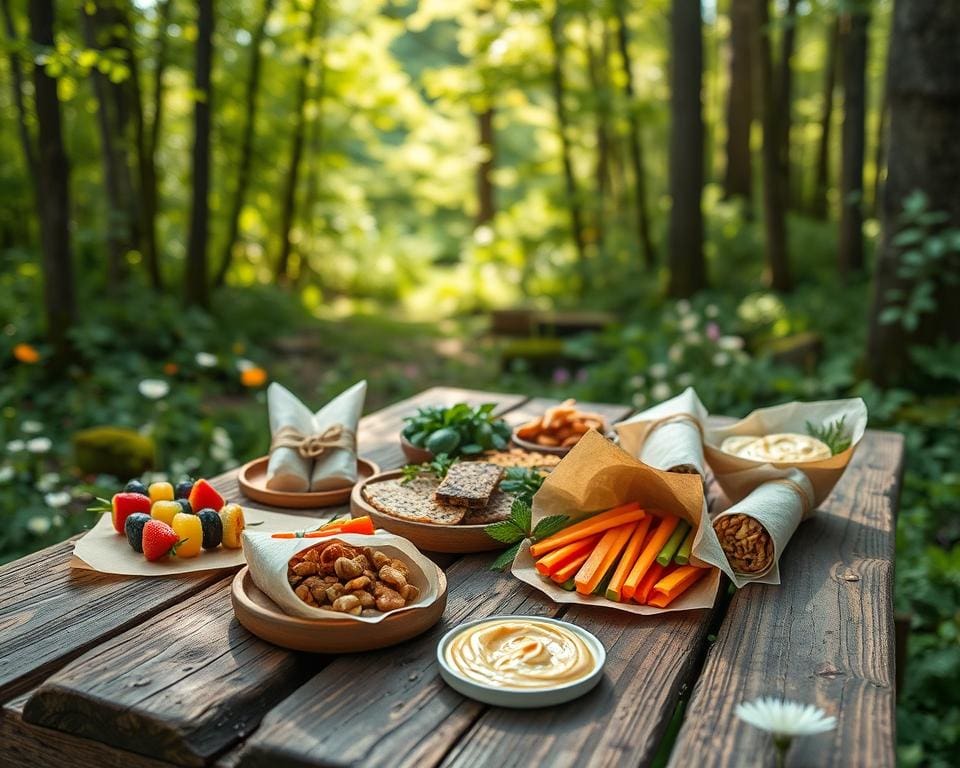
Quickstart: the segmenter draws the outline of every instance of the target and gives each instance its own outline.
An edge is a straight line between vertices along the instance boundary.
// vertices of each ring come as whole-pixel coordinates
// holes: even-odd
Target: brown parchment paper
[[[696,475],[668,473],[646,465],[591,429],[570,451],[547,478],[533,499],[532,524],[550,515],[567,515],[575,522],[589,515],[627,502],[638,501],[645,508],[662,510],[677,515],[696,527],[706,520],[702,479]],[[585,596],[564,590],[536,572],[528,541],[524,543],[512,566],[512,574],[547,595],[556,602],[592,605],[643,615],[713,607],[721,575],[713,569],[692,588],[664,609],[632,603],[617,603],[598,596]]]
[[[864,434],[867,423],[867,408],[862,398],[812,402],[793,402],[777,406],[755,410],[743,419],[729,426],[711,428],[704,423],[704,449],[706,458],[721,487],[732,502],[741,501],[760,484],[776,477],[786,477],[788,469],[794,468],[803,472],[813,486],[814,500],[811,511],[825,500],[852,458]],[[852,441],[848,449],[827,459],[817,461],[790,463],[766,463],[731,455],[720,450],[720,446],[727,437],[738,435],[764,435],[787,432],[807,434],[806,422],[819,426],[825,426],[845,416],[845,427]],[[777,474],[770,469],[783,470]]]
[[[704,455],[702,429],[707,420],[707,412],[693,388],[689,387],[680,394],[615,425],[623,449],[646,464],[660,470],[694,472],[704,478],[706,464]]]
[[[134,576],[167,576],[241,566],[245,563],[242,549],[227,549],[222,546],[212,551],[202,551],[198,556],[191,558],[170,557],[158,562],[147,561],[143,555],[134,551],[129,545],[126,536],[115,531],[112,524],[110,513],[105,513],[91,530],[75,543],[70,566],[112,574]],[[271,512],[244,507],[244,516],[246,525],[261,522],[253,529],[267,533],[306,530],[317,527],[331,518],[313,519],[308,517]]]
[[[397,610],[366,617],[353,615],[308,605],[298,598],[287,579],[288,560],[296,553],[313,547],[323,541],[319,539],[274,539],[268,535],[243,531],[243,546],[251,576],[257,587],[268,596],[287,614],[309,619],[321,618],[377,624],[386,617],[415,608],[425,607],[436,601],[441,593],[435,564],[419,552],[408,540],[385,531],[377,531],[374,535],[342,534],[330,537],[330,540],[342,541],[350,545],[360,547],[371,546],[412,565],[409,581],[421,590],[421,598],[416,602]]]

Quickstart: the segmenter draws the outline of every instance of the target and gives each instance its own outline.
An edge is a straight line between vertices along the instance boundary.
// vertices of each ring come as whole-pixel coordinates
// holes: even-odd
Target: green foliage
[[[514,560],[524,539],[528,539],[535,542],[547,537],[560,530],[569,523],[569,517],[557,515],[544,517],[532,528],[532,512],[530,504],[519,497],[513,503],[510,517],[506,520],[490,524],[485,528],[485,532],[494,540],[511,546],[497,557],[491,565],[491,570],[503,570]]]
[[[532,499],[544,481],[544,474],[537,469],[517,467],[508,467],[505,472],[503,479],[500,484],[500,490],[514,496],[528,505],[532,504]]]
[[[429,406],[421,407],[414,416],[406,417],[402,435],[413,445],[427,450],[435,454],[445,453],[451,456],[475,455],[491,449],[502,450],[507,447],[511,431],[505,421],[494,416],[495,403],[476,406],[459,403],[449,407]]]
[[[846,417],[844,416],[839,419],[826,425],[815,425],[807,420],[806,427],[808,434],[826,444],[830,448],[832,456],[841,453],[850,447],[852,440],[851,436],[847,434],[844,422]]]
[[[459,459],[452,457],[445,453],[442,453],[435,456],[431,461],[418,464],[407,464],[402,469],[403,483],[408,483],[417,478],[421,477],[430,476],[440,480],[445,478],[449,470]]]
[[[147,471],[154,468],[155,448],[152,440],[129,428],[102,426],[79,431],[73,434],[74,461],[79,471],[84,474],[115,474],[121,477],[139,477]]]

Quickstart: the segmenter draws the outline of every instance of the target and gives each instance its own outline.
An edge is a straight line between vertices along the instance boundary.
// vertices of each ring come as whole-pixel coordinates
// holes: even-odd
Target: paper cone
[[[668,471],[679,472],[694,472],[704,478],[706,462],[704,458],[702,425],[706,423],[707,412],[693,388],[687,388],[683,393],[615,425],[623,449],[649,466]]]

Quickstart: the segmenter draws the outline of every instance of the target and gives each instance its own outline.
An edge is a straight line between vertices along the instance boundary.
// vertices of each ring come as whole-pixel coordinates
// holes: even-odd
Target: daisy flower
[[[218,365],[218,359],[216,355],[206,352],[198,352],[195,356],[195,361],[198,366],[205,368],[212,368]]]
[[[738,717],[751,725],[772,735],[777,754],[777,765],[783,765],[793,737],[814,735],[830,731],[836,727],[836,717],[827,715],[820,707],[768,697],[763,697],[752,701],[739,704],[734,712]]]
[[[159,400],[166,396],[170,390],[169,384],[164,379],[144,379],[138,383],[138,390],[143,397],[153,400]]]
[[[46,437],[37,437],[26,441],[26,448],[30,453],[39,454],[44,454],[49,452],[52,448],[52,441]]]

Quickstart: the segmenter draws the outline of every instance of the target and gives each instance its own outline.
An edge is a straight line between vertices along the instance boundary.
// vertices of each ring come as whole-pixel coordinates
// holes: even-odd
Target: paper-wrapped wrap
[[[415,608],[425,607],[436,601],[440,594],[437,566],[422,554],[407,540],[386,532],[378,532],[372,535],[342,534],[331,537],[330,541],[341,541],[355,547],[371,547],[410,564],[408,582],[418,587],[421,593],[419,600],[395,611],[368,616],[357,616],[308,605],[296,595],[287,578],[289,560],[294,554],[318,545],[326,540],[311,538],[278,539],[259,533],[244,531],[242,539],[243,549],[252,579],[258,588],[275,602],[280,609],[289,615],[310,619],[333,619],[377,624],[388,616]]]
[[[692,473],[705,477],[705,465],[703,445],[702,425],[706,423],[707,412],[693,388],[687,388],[684,392],[620,423],[615,426],[622,448],[649,466],[666,471]]]
[[[272,383],[268,389],[268,407],[272,441],[266,484],[270,490],[300,493],[332,490],[353,485],[357,479],[357,465],[356,430],[362,412],[366,390],[366,381],[361,381],[339,395],[314,414],[296,397],[280,384]]]
[[[696,528],[704,521],[703,484],[699,476],[664,472],[644,464],[594,431],[589,431],[572,449],[546,479],[533,499],[532,524],[550,515],[567,515],[574,521],[627,502],[638,501],[645,507],[662,510],[679,516]],[[556,602],[594,605],[639,614],[654,614],[672,611],[711,607],[714,603],[719,583],[719,571],[713,570],[665,609],[632,603],[611,601],[599,596],[588,596],[566,591],[537,572],[529,548],[529,542],[525,542],[513,563],[512,572],[516,577],[546,594]]]

